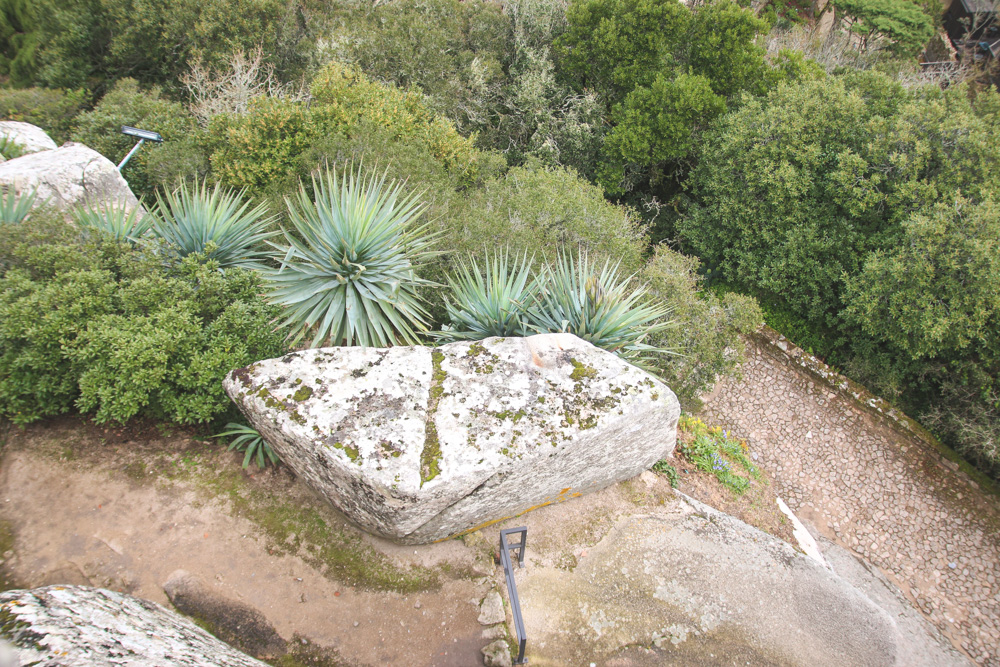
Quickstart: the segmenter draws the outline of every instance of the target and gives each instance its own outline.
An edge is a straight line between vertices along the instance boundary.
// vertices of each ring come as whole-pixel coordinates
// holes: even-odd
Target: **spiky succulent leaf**
[[[456,274],[448,276],[448,283],[455,303],[445,299],[446,310],[451,324],[448,330],[433,333],[434,337],[445,342],[460,340],[479,340],[493,336],[524,336],[527,332],[527,313],[538,291],[538,281],[531,276],[531,261],[526,254],[510,258],[508,250],[485,257],[482,267],[475,258],[469,258],[469,263],[460,260]]]
[[[414,193],[403,197],[401,184],[373,173],[363,177],[361,168],[340,178],[333,169],[313,178],[314,198],[310,198],[302,185],[295,199],[286,199],[291,229],[284,232],[287,245],[270,244],[281,254],[281,267],[263,270],[270,284],[270,300],[286,309],[283,325],[290,327],[293,345],[311,332],[313,348],[327,341],[334,345],[388,346],[401,342],[417,344],[417,332],[426,331],[428,314],[421,304],[417,288],[433,284],[416,276],[422,262],[436,253],[430,249],[434,236],[427,233],[427,225],[416,224],[425,207]]]
[[[613,266],[609,260],[599,269],[583,254],[577,260],[571,254],[560,253],[554,267],[547,266],[542,288],[534,305],[529,310],[529,328],[536,333],[569,332],[599,347],[614,352],[640,366],[644,356],[650,353],[671,353],[667,350],[647,345],[642,341],[650,334],[674,325],[664,318],[671,312],[669,306],[647,303],[645,287],[631,288],[632,276],[620,278],[617,262]]]
[[[12,190],[6,190],[0,194],[0,223],[5,224],[18,224],[27,218],[37,197],[37,188],[30,191],[24,192],[19,195]]]
[[[259,269],[261,261],[270,254],[264,242],[279,234],[278,230],[268,231],[275,221],[275,216],[268,216],[265,202],[250,209],[250,203],[243,201],[246,190],[235,192],[217,185],[210,191],[206,183],[196,183],[193,187],[183,183],[172,192],[157,195],[157,206],[151,222],[155,234],[166,242],[171,249],[183,258],[193,253],[206,253],[208,258],[217,261],[222,268],[233,266]],[[205,252],[211,242],[215,247]]]
[[[224,432],[211,436],[217,438],[233,436],[238,436],[232,440],[228,449],[246,453],[242,465],[244,469],[248,467],[250,462],[256,457],[257,468],[264,468],[269,460],[271,464],[277,464],[280,460],[256,429],[248,426],[236,423],[227,423]]]
[[[148,214],[143,214],[141,207],[137,206],[128,211],[122,203],[113,204],[106,202],[95,205],[86,205],[72,210],[71,214],[75,222],[83,229],[93,230],[111,237],[119,241],[129,241],[134,242],[146,234],[151,227],[153,220],[152,216]]]

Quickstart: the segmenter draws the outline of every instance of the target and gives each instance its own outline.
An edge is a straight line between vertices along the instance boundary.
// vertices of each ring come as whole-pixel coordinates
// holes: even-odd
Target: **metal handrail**
[[[526,543],[527,527],[519,527],[500,531],[500,559],[504,570],[518,645],[518,655],[513,664],[518,665],[529,664],[524,656],[526,645],[526,636],[510,554],[510,550],[517,549],[518,566],[523,568]],[[521,537],[520,542],[513,544],[508,544],[507,537],[520,532]]]

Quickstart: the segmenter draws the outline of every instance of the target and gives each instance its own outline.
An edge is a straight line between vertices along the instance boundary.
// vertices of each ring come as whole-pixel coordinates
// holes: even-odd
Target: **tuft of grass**
[[[743,493],[757,480],[761,478],[760,472],[749,457],[749,449],[745,441],[737,438],[727,431],[717,426],[710,427],[699,418],[682,415],[679,424],[680,429],[691,434],[690,442],[678,441],[678,450],[700,470],[714,475],[722,485],[738,495]]]

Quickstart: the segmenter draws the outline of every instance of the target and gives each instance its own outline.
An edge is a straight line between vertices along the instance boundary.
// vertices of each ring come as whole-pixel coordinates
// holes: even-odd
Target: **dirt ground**
[[[182,568],[203,580],[213,591],[261,611],[284,639],[320,649],[329,665],[467,666],[482,664],[481,648],[493,640],[478,622],[478,603],[492,587],[502,588],[503,574],[493,561],[496,531],[421,547],[403,547],[365,534],[312,494],[284,468],[242,471],[240,454],[228,452],[217,442],[204,442],[185,432],[169,432],[152,425],[134,425],[121,429],[103,429],[74,418],[53,420],[8,434],[0,463],[0,544],[5,588],[81,583],[126,592],[171,607],[162,586],[174,571]],[[590,542],[595,544],[616,516],[656,502],[668,486],[662,477],[654,494],[637,478],[553,512],[551,525],[538,510],[532,545],[556,538],[585,547],[565,550],[566,565],[572,567]],[[760,508],[774,498],[737,501],[711,479],[694,470],[681,474],[681,488],[690,495],[738,513],[767,529],[769,518]],[[773,517],[773,530],[782,532],[781,520]],[[570,540],[563,530],[572,524],[575,532]]]

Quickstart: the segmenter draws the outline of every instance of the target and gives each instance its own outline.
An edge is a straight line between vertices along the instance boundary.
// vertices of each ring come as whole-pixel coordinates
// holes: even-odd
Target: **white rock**
[[[499,593],[494,589],[489,592],[482,601],[480,607],[480,613],[477,621],[482,625],[492,625],[502,623],[506,620],[502,599]]]
[[[512,660],[507,642],[502,640],[497,640],[488,645],[481,650],[484,657],[484,665],[487,667],[512,667]]]
[[[57,145],[42,129],[32,124],[15,121],[0,121],[0,137],[8,137],[11,141],[19,146],[24,154],[29,154],[56,149]]]
[[[15,590],[0,594],[0,613],[5,618],[2,638],[13,644],[21,664],[41,664],[53,667],[265,667],[264,663],[243,654],[216,639],[189,620],[152,602],[107,590],[76,586],[52,586],[31,590]]]
[[[23,156],[0,164],[0,185],[12,188],[19,194],[37,188],[36,206],[44,202],[61,209],[69,208],[85,202],[122,204],[129,210],[138,205],[138,201],[113,163],[99,153],[80,143],[68,143],[59,148]]]
[[[224,382],[227,393],[294,472],[364,529],[406,544],[437,541],[548,504],[560,502],[634,476],[673,451],[680,404],[667,386],[627,362],[570,334],[547,334],[524,338],[492,338],[476,343],[454,343],[437,348],[399,347],[386,349],[328,348],[297,352],[231,372]]]

